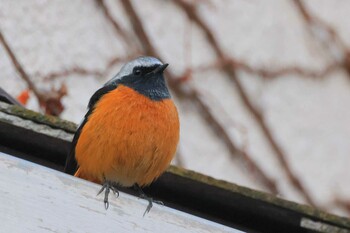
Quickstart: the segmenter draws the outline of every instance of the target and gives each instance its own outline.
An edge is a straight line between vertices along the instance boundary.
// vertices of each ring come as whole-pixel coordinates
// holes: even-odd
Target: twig
[[[43,80],[51,80],[56,79],[62,77],[66,77],[72,75],[89,75],[101,77],[105,77],[116,64],[119,64],[124,62],[130,60],[131,56],[129,56],[121,58],[119,57],[112,58],[109,62],[108,60],[107,64],[105,68],[101,70],[91,70],[81,67],[75,67],[68,69],[62,71],[54,72],[44,75],[38,73],[34,74],[39,77],[42,77]]]
[[[350,214],[350,202],[349,200],[345,200],[338,197],[334,200],[334,204],[339,207],[343,209],[349,214]]]
[[[201,99],[200,95],[196,89],[193,86],[187,85],[183,88],[172,73],[168,72],[167,75],[169,77],[168,82],[173,91],[177,96],[192,100],[197,105],[202,116],[207,122],[211,127],[216,134],[226,146],[232,155],[238,154],[242,157],[246,159],[247,166],[256,172],[257,176],[264,186],[269,189],[273,193],[278,193],[278,191],[274,181],[265,174],[253,160],[251,160],[247,153],[238,149],[234,143],[231,139],[224,126],[220,124],[210,110],[209,106]],[[136,35],[137,35],[142,46],[146,54],[157,57],[160,57],[158,53],[152,43],[151,43],[139,17],[133,7],[130,1],[126,0],[122,0],[121,2],[124,9],[128,16]]]
[[[17,58],[4,37],[1,31],[0,32],[0,40],[4,47],[12,63],[22,79],[25,81],[29,89],[32,90],[36,97],[37,97],[39,104],[43,104],[45,101],[45,99],[41,92],[40,92],[31,80],[29,76],[26,72],[23,67],[19,62]]]
[[[104,0],[95,0],[97,4],[102,10],[104,15],[108,21],[109,22],[110,22],[115,30],[116,33],[121,36],[126,48],[131,50],[130,52],[134,54],[136,53],[140,53],[140,49],[138,47],[136,43],[133,43],[133,40],[130,34],[127,33],[113,17],[108,8],[106,5]]]
[[[149,39],[138,16],[131,3],[127,0],[122,0],[121,2],[123,7],[126,12],[135,33],[138,37],[141,44],[145,53],[148,55],[152,55],[156,54],[155,48],[154,48]]]
[[[192,24],[186,24],[185,26],[185,30],[184,37],[185,35],[184,42],[184,60],[187,67],[185,73],[187,73],[187,77],[191,77],[192,73],[192,37]]]
[[[193,72],[205,72],[209,70],[225,68],[228,65],[232,66],[236,71],[240,70],[250,74],[262,77],[268,79],[272,79],[284,76],[290,75],[294,75],[305,78],[310,78],[319,79],[324,78],[328,76],[333,72],[340,68],[340,64],[336,63],[331,64],[320,70],[312,70],[302,67],[294,66],[282,67],[278,69],[274,68],[254,67],[246,62],[231,58],[226,58],[226,60],[217,60],[214,64],[202,65],[193,69]]]
[[[274,139],[270,130],[265,122],[261,113],[256,109],[246,93],[244,88],[241,82],[236,75],[236,71],[234,67],[230,65],[227,65],[223,67],[226,74],[235,85],[241,98],[242,102],[247,109],[251,114],[260,127],[271,147],[277,156],[279,162],[284,169],[290,181],[297,190],[302,194],[306,201],[312,205],[314,205],[312,198],[299,179],[290,168],[285,155],[280,147]],[[177,5],[184,11],[190,20],[197,24],[199,28],[203,31],[207,40],[212,47],[217,56],[218,60],[227,60],[226,54],[223,51],[216,40],[213,34],[209,28],[201,18],[198,14],[195,5],[191,4],[186,1],[180,0],[173,2]]]
[[[44,108],[45,113],[52,115],[58,116],[64,109],[64,108],[61,102],[62,97],[68,93],[64,84],[57,90],[51,90],[51,93],[46,93],[39,91],[37,87],[34,84],[22,65],[19,62],[17,58],[0,30],[0,41],[3,45],[12,63],[22,79],[26,82],[28,87],[34,94],[36,96],[39,103],[40,107]]]
[[[237,123],[233,121],[225,110],[220,104],[220,102],[216,100],[214,96],[209,96],[210,101],[210,105],[213,106],[214,105],[217,110],[215,110],[220,112],[219,114],[222,118],[226,118],[225,123],[225,125],[224,123],[226,129],[231,126],[232,126],[239,132],[242,137],[242,145],[239,150],[237,149],[236,148],[239,157],[240,155],[242,159],[247,162],[247,167],[250,173],[254,175],[260,183],[263,183],[263,180],[260,180],[259,174],[263,173],[263,171],[258,169],[260,169],[260,168],[254,166],[254,162],[251,158],[251,157],[247,152],[248,145],[247,130],[244,126]],[[275,182],[272,184],[268,184],[271,185],[271,189],[276,188],[275,186]],[[274,194],[279,194],[276,189],[276,191]],[[206,93],[206,96],[208,96],[208,93]]]
[[[326,44],[330,42],[336,44],[343,50],[347,50],[347,46],[338,34],[335,29],[328,24],[326,22],[312,14],[311,13],[305,6],[302,0],[292,0],[295,5],[299,11],[310,30],[311,34],[317,38],[316,31],[317,29],[322,30],[328,35],[324,36]]]
[[[245,164],[248,170],[252,171],[252,175],[263,185],[270,190],[271,193],[278,194],[279,191],[274,180],[266,174],[254,160],[252,160],[250,155],[246,152],[245,148],[239,149],[231,139],[229,134],[226,129],[226,127],[221,124],[210,111],[210,107],[206,105],[204,101],[200,101],[200,96],[197,90],[193,89],[192,96],[187,97],[196,101],[202,116],[207,122],[211,127],[214,132],[221,140],[225,144],[227,148],[230,152],[232,156],[237,155],[245,161]]]
[[[315,39],[321,43],[323,47],[328,53],[340,66],[344,68],[350,78],[350,51],[345,42],[341,38],[335,29],[327,23],[310,12],[305,6],[302,0],[292,0],[292,1],[303,18],[305,23],[308,28],[310,33]],[[323,33],[319,33],[320,30]],[[322,36],[319,35],[322,34]]]

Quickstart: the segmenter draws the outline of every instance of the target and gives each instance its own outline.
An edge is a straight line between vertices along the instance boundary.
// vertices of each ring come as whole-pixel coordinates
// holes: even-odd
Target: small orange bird
[[[179,120],[176,107],[171,99],[164,77],[163,72],[168,65],[153,57],[140,57],[125,64],[117,75],[109,81],[92,96],[88,105],[88,111],[75,134],[69,154],[66,161],[65,172],[93,182],[103,184],[99,194],[105,190],[105,209],[109,207],[108,198],[110,190],[117,194],[116,185],[127,187],[133,186],[139,190],[142,198],[148,200],[149,204],[145,212],[149,212],[152,206],[153,199],[146,196],[140,188],[150,184],[164,172],[169,165],[175,153],[179,139]]]

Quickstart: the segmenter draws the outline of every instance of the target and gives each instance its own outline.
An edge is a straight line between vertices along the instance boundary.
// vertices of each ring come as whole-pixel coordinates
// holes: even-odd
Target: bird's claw
[[[148,213],[149,213],[152,207],[153,207],[153,203],[154,203],[164,206],[164,203],[162,201],[154,200],[153,198],[146,196],[144,193],[140,195],[139,198],[143,199],[148,201],[148,205],[143,215],[143,217]]]
[[[143,215],[144,216],[148,213],[149,213],[152,207],[153,207],[153,203],[160,204],[158,205],[163,205],[164,207],[164,203],[161,201],[155,200],[154,201],[152,197],[148,197],[143,191],[141,187],[137,184],[134,184],[133,188],[134,187],[138,192],[139,190],[139,198],[143,199],[148,201],[148,205]]]
[[[102,193],[104,191],[105,191],[104,202],[105,209],[107,210],[109,206],[109,203],[108,198],[110,190],[112,190],[115,196],[116,194],[118,198],[119,196],[119,191],[115,188],[111,182],[107,181],[105,181],[100,190],[97,194],[98,195]]]
[[[104,200],[105,209],[107,210],[109,206],[109,204],[108,200]]]

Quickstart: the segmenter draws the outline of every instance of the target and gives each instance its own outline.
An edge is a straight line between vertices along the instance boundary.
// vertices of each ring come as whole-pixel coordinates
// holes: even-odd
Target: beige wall
[[[347,214],[333,204],[335,198],[350,198],[350,142],[350,77],[341,66],[324,77],[311,78],[296,72],[290,72],[272,79],[261,77],[261,73],[238,69],[237,74],[254,108],[260,112],[277,145],[281,148],[286,157],[291,170],[297,175],[316,204],[326,209]],[[84,114],[87,101],[94,91],[117,72],[120,64],[114,66],[106,72],[104,76],[73,74],[51,80],[44,79],[48,74],[79,67],[88,70],[104,71],[109,61],[115,57],[124,58],[133,51],[120,37],[95,1],[2,0],[0,4],[0,29],[10,46],[36,86],[44,90],[66,83],[69,94],[62,99],[65,110],[60,117],[79,123]],[[251,66],[263,68],[272,71],[292,66],[311,71],[321,71],[332,64],[343,60],[344,48],[350,41],[350,25],[348,21],[349,1],[306,1],[306,9],[333,27],[344,45],[328,38],[322,24],[309,28],[293,1],[198,1],[199,13],[219,42],[226,54]],[[281,167],[276,155],[261,128],[242,101],[235,86],[220,69],[210,70],[200,69],[184,86],[197,88],[210,110],[230,135],[233,142],[246,150],[252,160],[259,164],[262,170],[276,181],[281,197],[302,202],[306,201],[286,177],[285,169]],[[204,66],[217,61],[210,45],[197,25],[191,24],[182,10],[170,1],[139,1],[131,1],[142,19],[144,27],[164,61],[170,63],[170,68],[177,76],[181,76],[186,68]],[[176,99],[181,114],[181,143],[179,151],[183,165],[187,168],[243,185],[268,191],[245,165],[244,161],[231,155],[220,136],[214,134],[211,127],[203,118],[203,114],[188,99]],[[0,86],[15,96],[26,88],[26,84],[16,71],[4,49],[0,45]],[[106,5],[123,29],[134,38],[129,20],[118,1],[106,1]],[[32,94],[27,107],[38,110],[37,100]],[[130,44],[137,44],[133,38]]]

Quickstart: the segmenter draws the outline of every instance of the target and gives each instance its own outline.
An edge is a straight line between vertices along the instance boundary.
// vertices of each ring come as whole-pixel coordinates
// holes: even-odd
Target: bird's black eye
[[[136,68],[133,70],[133,74],[136,76],[140,76],[142,73],[141,69],[140,68]]]

